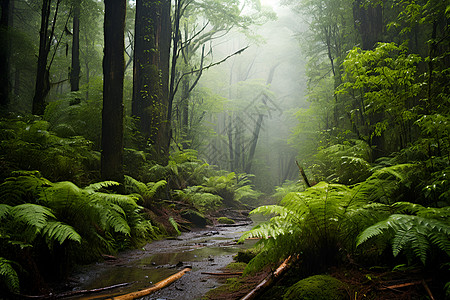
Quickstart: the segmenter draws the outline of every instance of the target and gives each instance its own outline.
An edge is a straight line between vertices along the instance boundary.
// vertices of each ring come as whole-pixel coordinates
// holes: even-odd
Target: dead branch
[[[299,169],[300,173],[303,178],[303,181],[304,179],[306,185],[308,186],[306,187],[311,187],[311,185],[303,169],[303,166],[302,168],[296,159],[296,163]]]
[[[140,298],[155,292],[169,285],[180,278],[186,273],[190,271],[191,271],[192,267],[187,267],[175,274],[165,279],[158,282],[153,286],[149,288],[140,291],[134,292],[119,296],[115,296],[109,299],[114,300],[128,300]]]
[[[259,295],[266,289],[271,285],[285,273],[288,269],[294,260],[294,256],[289,256],[288,258],[284,260],[282,264],[270,275],[267,277],[262,281],[252,290],[244,296],[241,300],[246,300],[255,299]]]

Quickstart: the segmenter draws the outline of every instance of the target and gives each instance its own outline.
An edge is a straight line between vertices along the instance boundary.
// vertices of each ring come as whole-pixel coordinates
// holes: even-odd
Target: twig
[[[422,280],[422,284],[427,292],[431,299],[431,300],[435,300],[435,299],[432,294],[430,289],[427,284],[425,280]]]

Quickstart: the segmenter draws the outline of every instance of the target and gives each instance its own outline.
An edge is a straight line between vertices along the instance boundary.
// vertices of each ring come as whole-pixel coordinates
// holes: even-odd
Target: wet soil
[[[207,274],[201,274],[205,272],[221,272],[221,269],[233,261],[233,257],[241,249],[245,249],[254,245],[255,241],[247,241],[241,245],[236,242],[244,232],[251,229],[252,225],[247,222],[239,226],[226,227],[212,226],[184,233],[175,238],[155,241],[139,249],[123,252],[113,259],[91,265],[79,267],[71,274],[68,285],[72,291],[93,289],[125,283],[131,284],[101,293],[73,297],[69,299],[102,299],[107,295],[112,296],[136,291],[150,287],[155,283],[176,273],[187,266],[191,266],[192,270],[171,285],[142,299],[200,299],[210,290],[217,287],[220,283],[218,278]]]

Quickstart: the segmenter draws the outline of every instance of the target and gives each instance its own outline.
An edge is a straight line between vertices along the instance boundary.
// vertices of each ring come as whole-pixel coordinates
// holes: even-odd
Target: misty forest
[[[124,299],[393,299],[450,299],[450,0],[20,0],[0,0],[0,299],[50,299],[83,297]],[[205,258],[177,258],[173,266],[155,259],[144,266],[131,265],[136,256],[147,256],[167,245],[174,251],[197,236],[216,236],[214,249],[199,241],[187,251],[210,251]],[[129,277],[111,282],[94,279],[95,286],[83,289],[80,271],[91,273],[114,266],[128,269]],[[161,278],[135,284],[134,273],[146,278],[161,271]],[[213,254],[216,248],[233,257],[218,268],[223,256]],[[226,231],[236,237],[225,244],[218,240]],[[142,292],[158,288],[164,284],[156,298]],[[193,296],[203,282],[213,282]]]

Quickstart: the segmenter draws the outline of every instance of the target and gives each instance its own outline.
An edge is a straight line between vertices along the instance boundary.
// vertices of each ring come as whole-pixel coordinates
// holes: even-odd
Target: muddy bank
[[[65,284],[71,291],[99,288],[124,283],[130,283],[129,285],[102,293],[90,294],[90,297],[106,294],[122,294],[146,288],[188,266],[192,266],[192,270],[174,283],[160,291],[148,296],[142,299],[200,299],[207,291],[218,286],[217,278],[209,275],[202,274],[202,272],[218,272],[224,267],[233,261],[233,257],[239,250],[251,247],[256,241],[250,241],[243,244],[236,244],[239,237],[246,231],[250,229],[253,225],[246,222],[239,226],[226,227],[220,226],[209,226],[184,233],[176,238],[155,241],[141,248],[120,253],[116,258],[91,265],[78,267],[70,276],[70,281]],[[69,298],[78,299],[86,298],[86,295]]]

